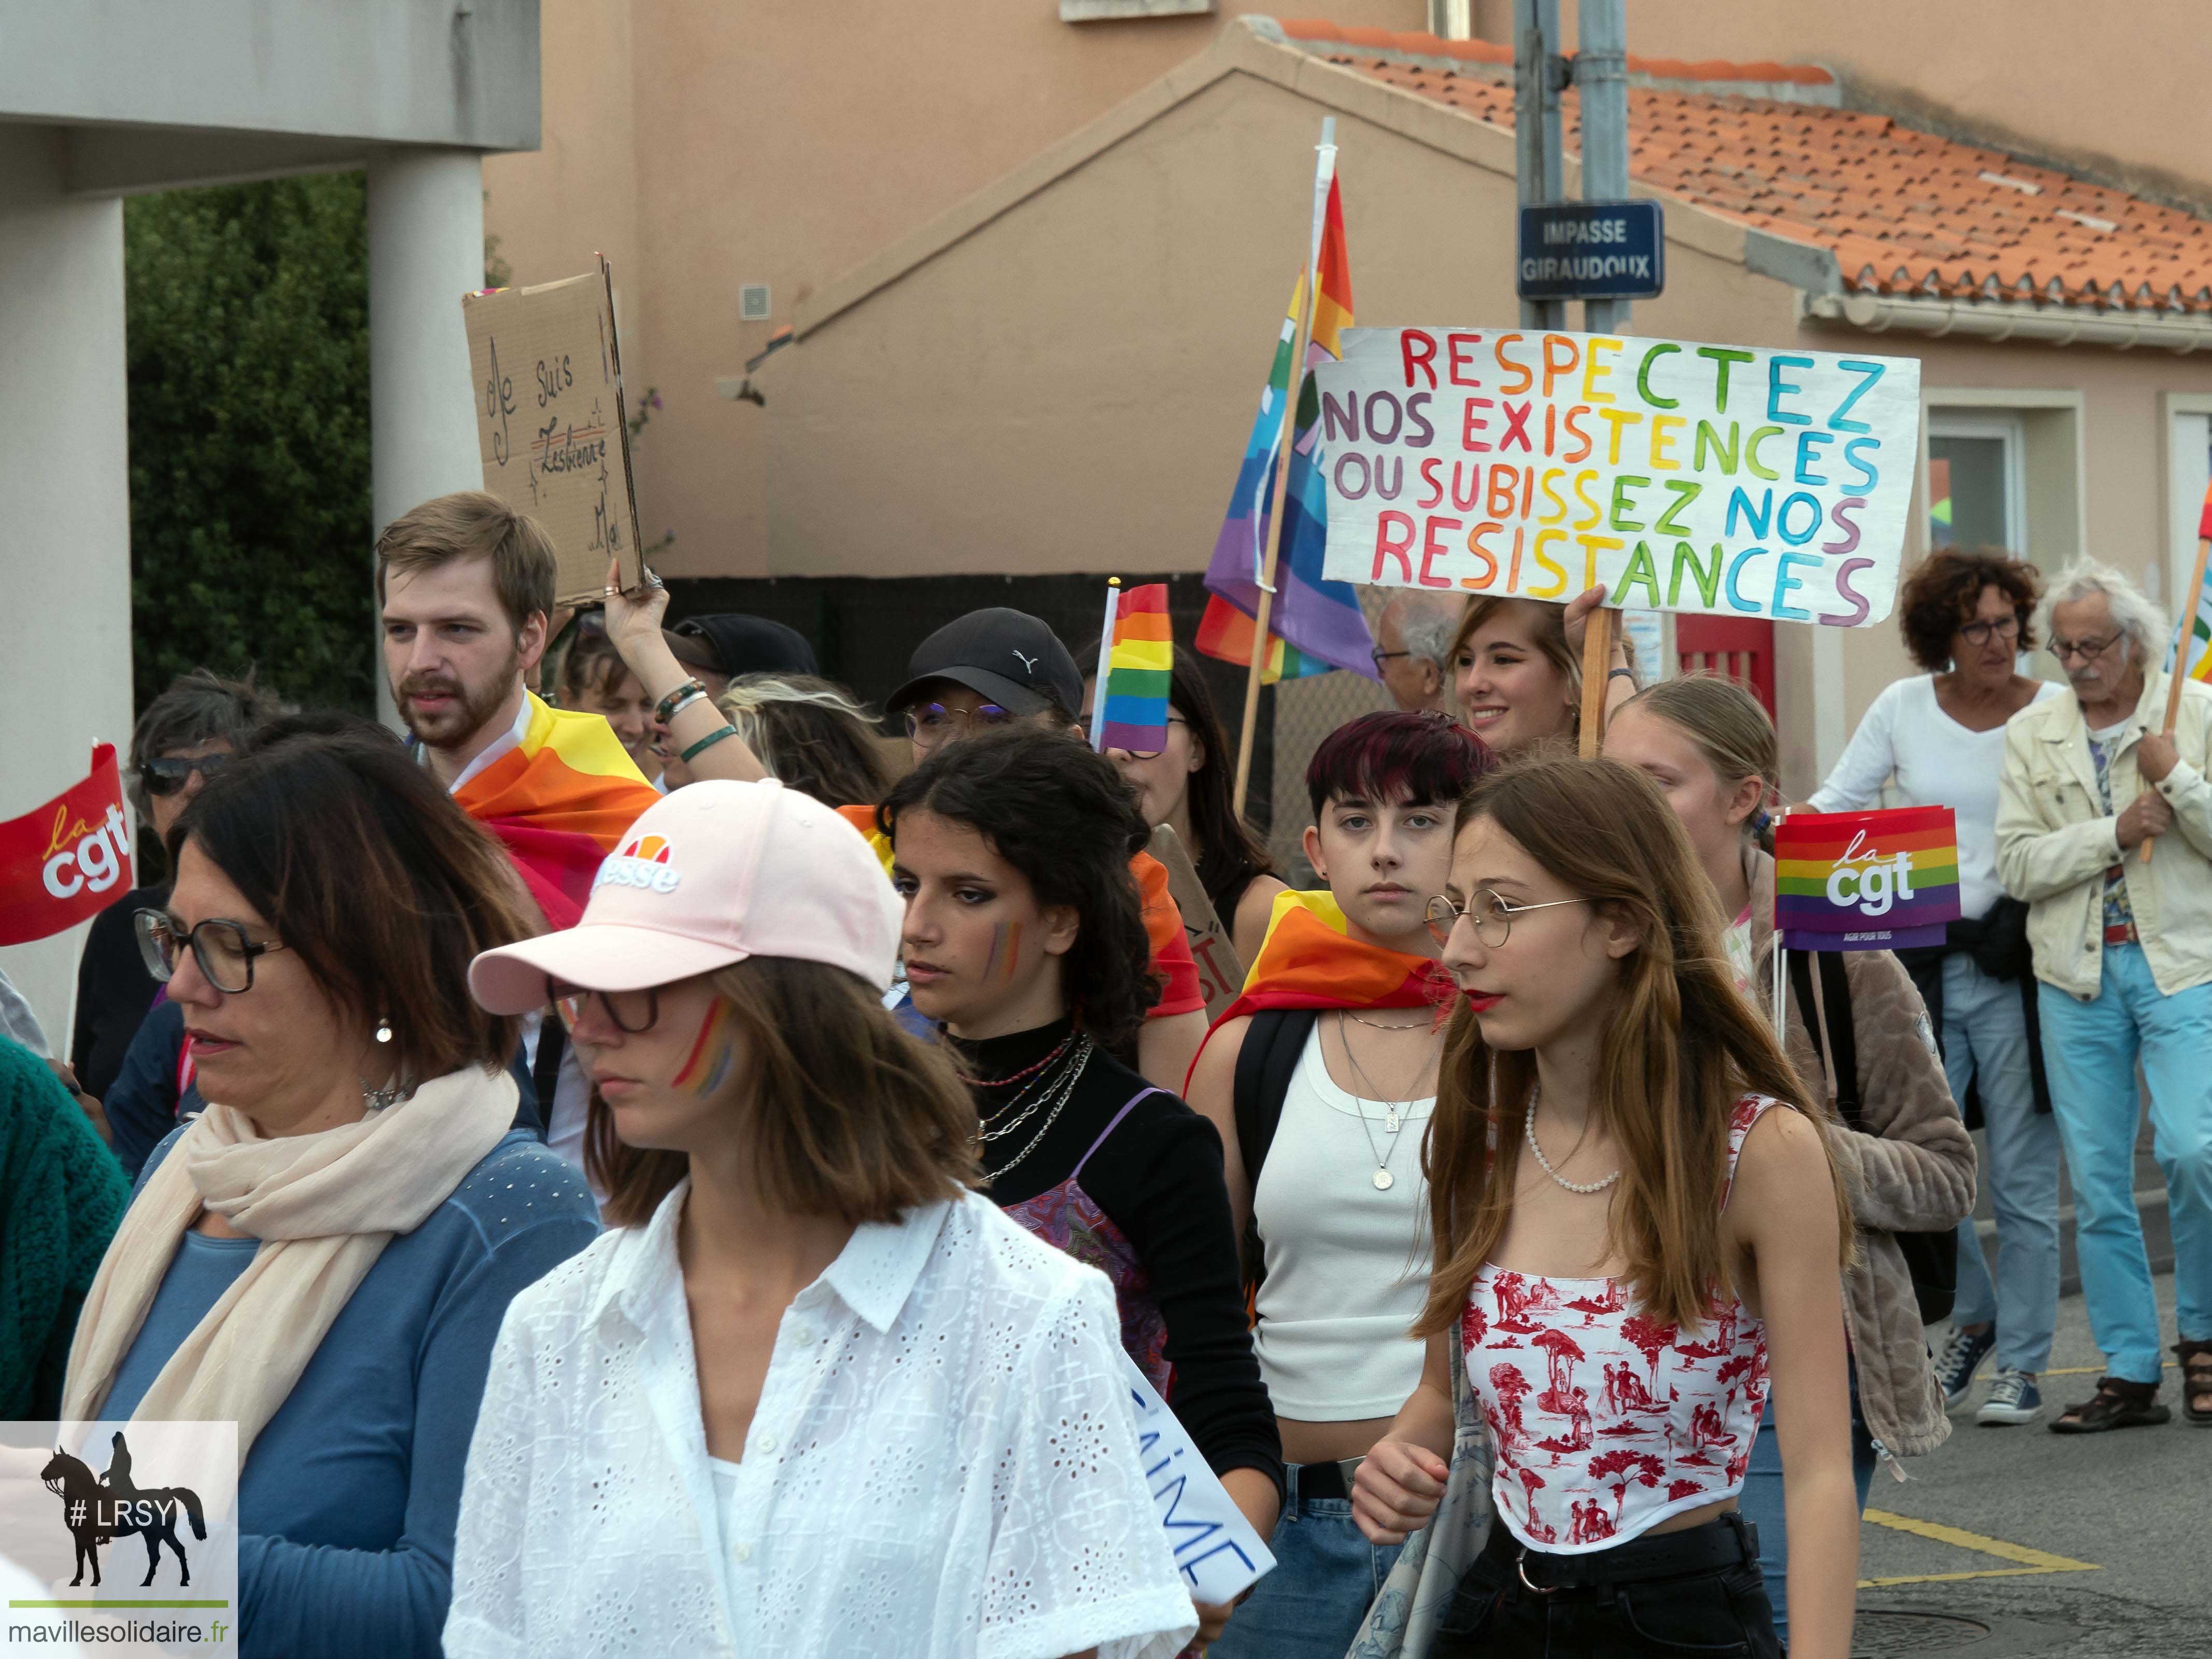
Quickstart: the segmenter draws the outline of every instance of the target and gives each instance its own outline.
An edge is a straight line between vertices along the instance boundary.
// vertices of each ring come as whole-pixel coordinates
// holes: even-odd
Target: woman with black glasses
[[[1976,1418],[1985,1427],[2033,1423],[2042,1413],[2038,1380],[2052,1349],[2059,1277],[2059,1140],[2044,1080],[2025,904],[2007,896],[1996,873],[1995,824],[2008,720],[2060,687],[2020,672],[2020,658],[2036,644],[2030,619],[2042,586],[2033,566],[1996,550],[1937,549],[1902,586],[1897,609],[1905,647],[1927,673],[1893,683],[1877,697],[1831,775],[1806,805],[1819,812],[1880,806],[1885,781],[1893,777],[1899,805],[1949,805],[1956,814],[1961,914],[1943,945],[1900,953],[1926,1000],[1952,1091],[1963,1108],[1976,1097],[1985,1135],[1984,1178],[1993,1198],[1999,1243],[1993,1279],[1972,1216],[1960,1223],[1956,1302],[1936,1370],[1948,1407],[1966,1402],[1978,1370],[1995,1353],[1995,1378]]]
[[[304,737],[278,742],[235,762],[199,793],[171,829],[173,890],[137,918],[149,967],[183,1014],[207,1109],[155,1148],[82,1308],[64,1385],[63,1417],[231,1421],[238,1425],[241,1651],[250,1656],[434,1655],[446,1614],[463,1466],[498,1324],[514,1293],[590,1243],[597,1218],[581,1176],[514,1124],[516,1019],[484,1013],[467,994],[471,956],[527,934],[520,890],[501,851],[395,744],[367,736]]]

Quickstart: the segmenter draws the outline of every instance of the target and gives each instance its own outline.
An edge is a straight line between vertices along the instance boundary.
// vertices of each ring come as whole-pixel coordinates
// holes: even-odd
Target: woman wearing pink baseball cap
[[[898,947],[900,908],[865,840],[827,807],[771,782],[702,781],[650,807],[602,868],[579,927],[479,956],[471,988],[487,1009],[560,1008],[592,1080],[586,1168],[608,1194],[603,1239],[516,1298],[501,1329],[466,1471],[445,1651],[456,1657],[554,1649],[580,1655],[915,1655],[1155,1659],[1177,1651],[1196,1625],[1145,1485],[1114,1347],[1120,1325],[1108,1284],[1030,1237],[975,1192],[976,1113],[945,1056],[908,1038],[881,1005]]]

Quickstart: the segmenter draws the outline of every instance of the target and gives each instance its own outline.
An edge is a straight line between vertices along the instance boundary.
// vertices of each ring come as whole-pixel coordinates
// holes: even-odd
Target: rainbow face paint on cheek
[[[702,1098],[714,1096],[726,1085],[734,1070],[737,1057],[733,1010],[727,1000],[718,996],[702,1019],[684,1066],[672,1080],[672,1086]]]
[[[1010,984],[1017,975],[1020,955],[1022,924],[1017,922],[1007,926],[1004,980]]]

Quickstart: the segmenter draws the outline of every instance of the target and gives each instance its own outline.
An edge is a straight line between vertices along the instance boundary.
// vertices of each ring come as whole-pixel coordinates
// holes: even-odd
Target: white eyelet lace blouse
[[[1106,1279],[1032,1238],[980,1196],[911,1211],[898,1224],[866,1225],[785,1314],[721,1528],[674,1237],[688,1183],[672,1194],[645,1227],[611,1231],[513,1300],[498,1335],[465,1474],[444,1650],[450,1659],[538,1659],[537,1656],[914,1656],[914,1659],[1055,1659],[1097,1646],[1102,1659],[1167,1659],[1195,1633],[1194,1614],[1144,1483],[1118,1358],[1119,1316]]]

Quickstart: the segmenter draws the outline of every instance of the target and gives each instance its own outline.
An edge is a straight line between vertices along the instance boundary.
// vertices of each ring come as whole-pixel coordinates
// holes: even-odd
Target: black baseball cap
[[[886,713],[896,713],[917,700],[929,680],[949,680],[970,690],[1018,715],[1035,715],[1054,705],[1072,719],[1082,707],[1082,676],[1067,648],[1045,622],[1010,608],[994,607],[970,612],[931,634],[910,656],[908,680],[886,701]]]
[[[744,613],[721,613],[688,618],[663,632],[673,653],[682,664],[732,678],[753,672],[779,672],[815,675],[819,672],[814,652],[805,636],[781,623]]]

